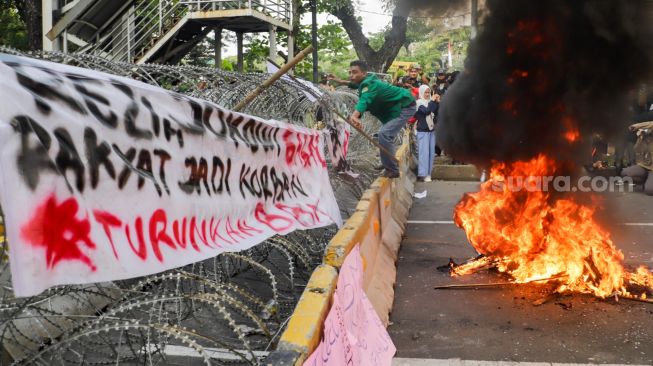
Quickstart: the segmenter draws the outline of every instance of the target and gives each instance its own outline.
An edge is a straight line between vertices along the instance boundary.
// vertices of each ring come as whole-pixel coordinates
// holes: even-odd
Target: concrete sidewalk
[[[397,355],[403,365],[449,364],[464,365],[491,365],[489,361],[559,363],[653,364],[653,304],[626,301],[603,300],[583,295],[556,296],[538,307],[533,302],[546,297],[550,289],[545,286],[521,285],[499,288],[468,290],[434,290],[432,286],[456,283],[474,283],[506,281],[497,274],[485,271],[461,278],[453,278],[435,268],[447,263],[450,257],[459,262],[476,255],[464,232],[451,223],[453,208],[464,193],[478,190],[478,182],[437,182],[416,184],[415,193],[427,190],[427,198],[414,200],[399,257],[396,291],[389,332],[398,350]],[[609,194],[607,198],[614,242],[624,253],[627,265],[644,264],[653,268],[653,198],[636,193]]]

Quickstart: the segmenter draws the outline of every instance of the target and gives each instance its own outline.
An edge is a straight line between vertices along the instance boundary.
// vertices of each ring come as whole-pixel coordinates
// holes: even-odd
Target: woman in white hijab
[[[419,97],[416,102],[417,106],[417,110],[415,116],[417,120],[416,125],[418,148],[418,181],[430,182],[434,160],[436,139],[435,130],[436,117],[439,106],[440,98],[438,94],[431,95],[431,89],[426,84],[419,87]]]

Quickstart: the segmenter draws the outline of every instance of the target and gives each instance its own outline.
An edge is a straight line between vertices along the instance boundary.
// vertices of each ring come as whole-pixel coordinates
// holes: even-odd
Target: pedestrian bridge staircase
[[[136,63],[155,62],[172,64],[176,63],[194,46],[214,29],[227,29],[238,33],[267,32],[272,29],[284,31],[291,31],[291,0],[140,0],[121,2],[102,0],[76,0],[62,7],[62,16],[47,35],[51,40],[62,36],[80,46],[75,52],[99,55],[109,60]]]

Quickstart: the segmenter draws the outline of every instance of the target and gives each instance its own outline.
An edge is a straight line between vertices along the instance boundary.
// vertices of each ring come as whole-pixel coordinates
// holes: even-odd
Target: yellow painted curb
[[[297,351],[303,355],[298,362],[300,365],[306,358],[317,346],[320,340],[323,324],[329,309],[332,296],[336,286],[338,274],[336,269],[331,266],[323,264],[317,267],[312,274],[306,287],[289,321],[288,325],[279,342],[277,349],[280,350]]]
[[[369,225],[370,216],[367,211],[356,211],[345,223],[342,229],[338,231],[331,240],[325,250],[324,263],[332,266],[336,268],[340,268],[344,262],[345,258],[354,246],[357,243],[363,238]]]

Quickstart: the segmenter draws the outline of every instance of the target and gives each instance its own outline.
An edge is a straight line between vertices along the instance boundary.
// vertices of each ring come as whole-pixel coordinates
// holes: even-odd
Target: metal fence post
[[[163,17],[162,11],[163,13],[162,6],[163,6],[162,1],[164,0],[159,0],[158,4],[159,18],[158,27],[159,29],[158,34],[160,38],[162,35],[162,26],[163,21],[162,17]]]
[[[127,62],[131,62],[131,34],[130,29],[131,17],[128,13],[127,24],[127,48],[126,53],[127,51]]]

